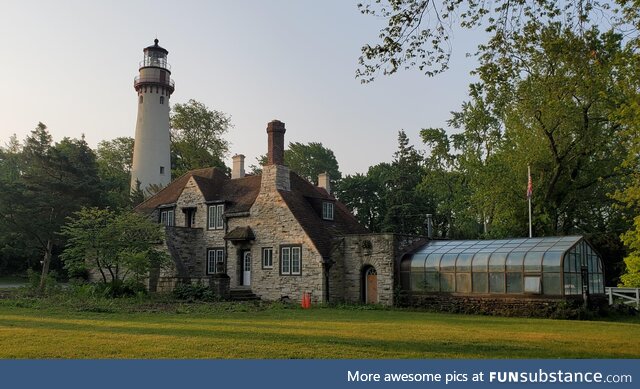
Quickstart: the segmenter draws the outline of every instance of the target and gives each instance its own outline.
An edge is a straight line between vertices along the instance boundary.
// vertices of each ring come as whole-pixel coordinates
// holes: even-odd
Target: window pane
[[[217,250],[216,253],[216,273],[224,273],[224,250]]]
[[[540,283],[540,276],[528,276],[524,278],[524,291],[527,293],[534,293],[538,294],[541,292]]]
[[[272,258],[273,252],[271,248],[263,248],[262,255],[262,264],[264,268],[272,268],[273,264]]]
[[[443,292],[454,292],[454,284],[455,280],[454,277],[454,273],[440,273],[440,291]]]
[[[294,274],[300,274],[301,270],[301,266],[300,249],[299,247],[293,247],[291,250],[291,273]]]
[[[523,278],[522,273],[506,273],[506,287],[507,293],[523,293]]]
[[[438,292],[439,290],[439,273],[435,272],[428,272],[426,273],[425,274],[425,279],[424,290],[428,292]]]
[[[216,219],[216,228],[220,228],[219,229],[223,228],[223,219],[224,205],[219,205],[218,204],[216,214],[217,212]]]
[[[211,274],[215,273],[215,251],[213,250],[208,250],[207,255],[207,272]]]
[[[425,254],[421,253],[417,253],[412,256],[411,263],[411,271],[414,272],[424,272],[425,270]]]
[[[577,280],[576,278],[577,274],[575,273],[565,273],[564,276],[564,294],[567,295],[573,295],[578,294],[576,284]]]
[[[559,272],[560,270],[562,252],[545,252],[543,259],[543,272]]]
[[[521,272],[523,268],[523,266],[524,256],[525,252],[511,252],[508,256],[506,262],[506,270],[509,271],[514,271]]]
[[[543,284],[542,286],[543,294],[548,295],[561,295],[560,273],[543,273],[543,278],[542,280]]]
[[[473,264],[472,267],[474,272],[479,271],[486,272],[487,270],[488,263],[489,257],[489,253],[478,253],[474,256],[473,260]]]
[[[290,248],[286,247],[281,249],[282,252],[281,267],[282,274],[290,274]]]
[[[435,253],[433,253],[428,255],[426,262],[425,267],[427,271],[439,271],[440,269],[440,264],[441,254]]]
[[[411,274],[411,290],[414,291],[423,291],[426,289],[425,286],[425,274],[423,270],[422,272],[416,271],[412,271]]]
[[[487,293],[488,291],[488,273],[483,272],[477,273],[479,272],[474,272],[472,277],[473,281],[473,292],[476,293]]]
[[[529,271],[534,272],[540,272],[542,268],[542,262],[543,252],[528,252],[525,257],[524,262],[524,268],[525,272]]]
[[[215,211],[216,207],[214,206],[209,206],[208,209],[208,229],[213,229],[215,226]]]
[[[456,271],[463,272],[467,272],[471,271],[471,263],[473,256],[473,254],[467,253],[463,253],[458,256],[456,263]]]
[[[501,252],[499,253],[492,253],[489,262],[489,270],[492,271],[500,271],[504,272],[505,268],[506,257],[507,253]]]
[[[471,291],[471,273],[456,273],[456,291],[460,293],[470,293]]]
[[[458,255],[456,254],[444,254],[441,261],[440,266],[440,270],[443,271],[455,271],[455,265],[456,259]]]
[[[493,293],[505,293],[504,282],[505,273],[501,272],[498,273],[491,273],[489,274],[489,278],[490,292]]]

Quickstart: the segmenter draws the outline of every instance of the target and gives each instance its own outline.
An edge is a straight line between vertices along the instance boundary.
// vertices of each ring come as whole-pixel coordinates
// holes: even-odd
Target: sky
[[[391,161],[397,146],[397,132],[403,129],[418,149],[425,149],[419,138],[420,128],[446,127],[446,122],[467,98],[468,84],[473,80],[469,73],[475,66],[475,60],[466,56],[478,43],[483,34],[478,31],[454,31],[450,69],[444,74],[431,78],[415,70],[404,71],[390,77],[380,76],[375,82],[364,85],[354,77],[361,46],[374,42],[385,20],[359,14],[356,4],[361,0],[314,0],[158,1],[58,1],[2,0],[0,18],[0,145],[4,145],[14,133],[22,141],[40,121],[47,125],[56,142],[64,137],[79,138],[83,133],[93,149],[100,141],[125,136],[134,137],[138,101],[132,84],[145,48],[157,37],[168,53],[176,88],[171,98],[172,105],[194,99],[231,116],[233,127],[225,136],[231,145],[225,162],[231,167],[231,155],[244,153],[247,165],[256,164],[256,157],[266,153],[266,124],[276,118],[286,123],[285,142],[320,142],[335,153],[343,174],[365,173],[370,165]]]

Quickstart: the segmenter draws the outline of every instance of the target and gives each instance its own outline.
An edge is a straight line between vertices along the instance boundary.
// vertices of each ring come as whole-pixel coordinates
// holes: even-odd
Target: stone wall
[[[394,305],[394,297],[397,286],[396,271],[398,262],[404,253],[416,242],[425,239],[422,237],[387,233],[385,234],[369,234],[349,235],[341,238],[341,243],[335,250],[336,262],[330,271],[330,292],[332,301],[344,301],[352,303],[363,302],[363,270],[368,266],[375,268],[377,275],[378,302],[383,305]]]
[[[288,187],[288,182],[282,182],[286,175],[288,181],[288,168],[278,165],[264,166],[260,192],[250,211],[250,216],[230,219],[228,225],[229,231],[238,226],[251,226],[256,236],[255,241],[229,246],[228,274],[231,278],[231,288],[237,287],[239,283],[241,250],[250,250],[252,259],[251,290],[264,300],[277,300],[287,297],[295,301],[301,301],[303,293],[311,293],[313,303],[317,303],[323,300],[323,277],[322,258],[312,242],[288,208],[277,188],[283,189]],[[301,275],[280,275],[280,250],[282,245],[301,245]],[[262,269],[262,248],[273,248],[273,269]]]
[[[509,316],[536,317],[578,318],[581,313],[584,314],[582,296],[573,296],[562,299],[554,298],[533,298],[521,296],[475,296],[448,294],[424,294],[410,293],[401,295],[398,302],[399,306],[418,308],[434,311],[457,313]],[[595,313],[607,305],[606,297],[598,296],[591,296],[589,309]]]
[[[165,244],[174,262],[177,277],[200,277],[205,276],[206,256],[203,228],[171,227],[166,227],[165,232]]]

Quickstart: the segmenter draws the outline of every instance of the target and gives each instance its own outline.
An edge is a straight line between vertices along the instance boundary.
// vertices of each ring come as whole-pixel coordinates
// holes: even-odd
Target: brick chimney
[[[326,172],[322,173],[320,173],[318,177],[318,187],[323,188],[327,191],[327,193],[331,194],[330,175]]]
[[[232,171],[232,175],[231,178],[234,179],[238,178],[242,178],[245,176],[244,163],[245,156],[241,154],[237,154],[232,157],[233,163]]]
[[[267,165],[280,165],[284,166],[284,144],[285,124],[278,120],[273,120],[267,124],[268,142]]]
[[[272,193],[279,190],[290,191],[290,173],[289,168],[284,165],[284,144],[285,124],[277,120],[272,120],[267,126],[268,141],[267,162],[263,167],[262,171],[261,188],[261,193]]]

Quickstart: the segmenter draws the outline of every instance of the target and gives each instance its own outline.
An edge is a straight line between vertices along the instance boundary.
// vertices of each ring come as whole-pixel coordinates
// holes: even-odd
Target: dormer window
[[[160,224],[162,224],[166,226],[174,226],[175,224],[174,211],[173,209],[164,209],[160,211]]]
[[[223,220],[224,204],[213,204],[208,206],[208,221],[207,225],[209,230],[219,229],[223,229],[224,225]]]
[[[332,202],[328,202],[324,201],[323,204],[322,218],[325,220],[334,220],[334,205]]]

